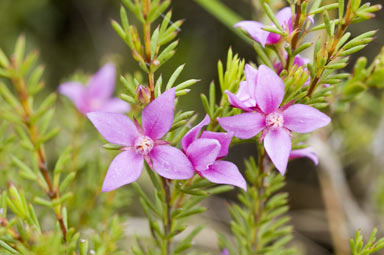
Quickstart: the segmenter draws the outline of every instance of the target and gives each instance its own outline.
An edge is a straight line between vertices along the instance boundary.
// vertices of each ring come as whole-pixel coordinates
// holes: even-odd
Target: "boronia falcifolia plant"
[[[21,35],[10,57],[0,50],[1,140],[0,148],[2,192],[0,198],[0,251],[5,254],[138,254],[146,255],[200,254],[204,251],[193,239],[204,229],[203,225],[191,224],[191,218],[206,211],[203,201],[210,197],[237,188],[239,198],[227,207],[232,219],[230,223],[230,234],[218,234],[219,244],[216,251],[206,254],[300,254],[295,247],[288,212],[288,194],[281,191],[285,184],[284,176],[289,160],[305,156],[317,165],[319,161],[315,151],[305,143],[313,131],[328,126],[323,135],[327,136],[332,131],[330,114],[359,99],[358,95],[381,82],[384,68],[379,58],[368,68],[366,59],[359,59],[352,74],[345,71],[350,55],[359,51],[372,41],[376,31],[369,31],[353,37],[347,28],[352,24],[371,19],[381,6],[354,0],[331,3],[321,0],[309,1],[305,0],[287,1],[282,9],[274,10],[270,1],[258,1],[258,10],[266,15],[263,21],[243,20],[216,0],[195,0],[255,48],[257,59],[243,60],[229,48],[226,63],[218,62],[218,87],[212,82],[209,86],[209,95],[202,94],[201,98],[206,114],[199,116],[193,111],[176,110],[177,104],[199,80],[177,81],[185,65],[178,66],[166,81],[158,70],[175,55],[178,42],[176,38],[183,21],[173,21],[169,0],[123,0],[120,12],[120,21],[112,20],[112,26],[127,46],[142,72],[141,78],[132,74],[121,75],[120,80],[125,92],[114,98],[116,71],[114,64],[107,63],[83,85],[85,80],[65,82],[59,86],[58,92],[69,99],[76,108],[71,134],[56,161],[48,158],[47,148],[55,148],[54,141],[59,141],[62,134],[55,123],[58,116],[55,112],[56,93],[45,94],[42,78],[44,68],[37,64],[37,52],[26,53],[25,37]],[[124,238],[122,220],[115,214],[129,204],[130,200],[140,203],[148,225],[150,236],[138,236],[127,248],[118,241]],[[225,159],[233,146],[244,142],[254,144],[254,156],[245,159],[245,170]],[[365,246],[359,230],[349,248],[352,254],[370,254],[384,247],[383,240],[375,241],[376,229]],[[103,147],[116,153],[113,159],[103,151],[91,149],[101,143],[90,138],[89,133],[96,132],[87,124],[87,118],[107,142]],[[137,180],[144,173],[150,179],[150,190]],[[136,196],[132,197],[128,187],[134,188]]]

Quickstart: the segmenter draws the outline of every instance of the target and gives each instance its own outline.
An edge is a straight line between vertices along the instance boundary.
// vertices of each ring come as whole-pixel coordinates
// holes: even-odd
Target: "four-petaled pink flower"
[[[207,114],[203,120],[186,134],[181,141],[182,148],[188,157],[197,173],[211,182],[221,184],[228,184],[236,186],[246,190],[246,182],[245,180],[239,171],[236,165],[231,162],[219,160],[228,154],[228,148],[232,138],[232,134],[230,133],[203,131],[199,138],[199,133],[203,127],[209,124],[210,120]]]
[[[263,27],[265,27],[265,24],[255,21],[242,21],[235,24],[234,27],[239,27],[246,31],[254,40],[258,42],[264,47],[267,45],[275,44],[279,42],[281,38],[281,35],[263,30]],[[279,11],[276,15],[276,19],[281,25],[284,30],[291,34],[293,30],[292,13],[291,9],[289,7],[285,7]],[[275,27],[274,23],[271,25]]]
[[[262,135],[261,140],[263,140],[265,149],[276,168],[283,174],[285,173],[289,156],[291,152],[291,131],[299,133],[308,133],[318,128],[326,126],[330,122],[330,118],[313,107],[301,104],[296,104],[281,106],[284,96],[284,83],[276,73],[266,66],[261,65],[258,70],[256,75],[255,92],[254,97],[258,108],[254,111],[240,114],[235,116],[219,118],[218,121],[224,129],[229,132],[233,132],[235,137],[246,139],[253,137],[262,131]]]
[[[95,74],[91,78],[88,83],[88,86],[84,86],[79,82],[69,82],[61,84],[58,89],[60,93],[68,97],[74,104],[79,112],[83,114],[90,112],[102,111],[105,112],[113,112],[124,113],[130,110],[129,104],[118,98],[113,97],[113,95],[115,84],[115,74],[116,76],[115,66],[111,63],[105,65]]]
[[[115,157],[110,166],[106,175],[102,189],[103,192],[113,190],[123,185],[133,182],[138,179],[142,171],[145,158],[149,166],[160,175],[169,179],[186,179],[191,178],[194,174],[194,169],[191,163],[182,151],[176,148],[171,146],[165,141],[160,140],[171,128],[173,121],[175,94],[174,88],[165,92],[144,108],[142,115],[142,129],[137,122],[132,121],[125,115],[117,113],[95,112],[86,114],[96,128],[104,137],[108,142],[123,146],[122,152]]]

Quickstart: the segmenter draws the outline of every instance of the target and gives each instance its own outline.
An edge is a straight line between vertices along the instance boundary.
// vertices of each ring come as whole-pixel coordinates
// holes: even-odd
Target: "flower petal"
[[[220,150],[217,157],[220,158],[225,157],[228,153],[229,146],[232,139],[233,134],[231,133],[217,132],[207,131],[203,131],[201,137],[202,138],[214,139],[218,141],[220,144],[221,145]]]
[[[293,62],[293,65],[297,65],[298,67],[303,66],[305,66],[311,61],[307,58],[299,56],[301,55],[296,55]]]
[[[289,133],[290,132],[283,128],[278,128],[274,129],[269,129],[264,139],[264,145],[265,149],[271,160],[275,166],[280,172],[280,173],[284,175],[286,171],[288,160],[291,150],[291,141]]]
[[[228,100],[230,104],[234,107],[241,109],[244,111],[251,111],[253,110],[244,103],[238,96],[227,90],[225,90],[225,92],[228,96]],[[242,82],[241,81],[241,85],[247,85]],[[240,88],[241,88],[240,86],[239,90],[240,92]],[[238,93],[239,95],[239,92]],[[256,104],[255,105],[256,107]]]
[[[292,12],[290,7],[286,7],[277,12],[275,16],[277,20],[282,26],[285,30],[286,29],[288,28],[290,33],[291,33],[293,28],[292,27]]]
[[[150,154],[149,154],[152,160],[154,170],[160,175],[166,178],[171,179],[186,179],[190,178],[194,175],[194,171],[193,167],[191,163],[182,151],[176,148],[169,145],[159,145],[154,147]]]
[[[281,35],[279,34],[273,33],[271,31],[267,38],[266,43],[268,45],[275,44],[279,42],[281,38]]]
[[[242,21],[237,23],[233,26],[236,28],[239,27],[246,31],[254,40],[258,42],[259,42],[264,48],[266,43],[268,35],[270,34],[269,32],[265,31],[262,29],[265,25],[259,22],[253,21]]]
[[[196,140],[200,132],[203,127],[209,124],[210,120],[208,113],[203,120],[189,131],[187,133],[182,139],[181,142],[181,144],[183,151],[186,151],[188,147],[192,142]]]
[[[301,104],[295,104],[290,106],[285,110],[283,111],[284,125],[287,128],[295,132],[300,133],[304,133],[311,132],[316,129],[326,126],[330,123],[330,118],[326,115],[318,110],[310,106]]]
[[[256,112],[252,112],[250,113],[245,113],[229,117],[217,118],[218,121],[224,130],[228,132],[233,132],[233,136],[244,139],[248,139],[256,135],[265,128],[265,117],[263,114]]]
[[[84,114],[87,112],[86,93],[86,87],[84,86],[79,82],[68,82],[60,85],[58,89],[59,93],[66,96],[67,97],[72,101],[78,110],[79,111]]]
[[[145,135],[150,137],[154,140],[159,139],[165,135],[168,132],[172,125],[173,121],[175,94],[175,88],[171,88],[173,89],[168,90],[158,97],[148,105],[144,109],[142,113],[142,123]]]
[[[256,101],[261,110],[265,113],[268,114],[277,110],[281,103],[284,97],[284,84],[280,77],[272,70],[268,67],[264,65],[260,65],[257,78],[256,95]]]
[[[107,112],[124,113],[129,112],[130,108],[130,105],[124,101],[119,98],[110,98],[112,99],[108,99],[102,106],[100,111]]]
[[[254,98],[255,93],[255,89],[257,80],[257,73],[258,73],[257,69],[248,64],[245,65],[244,73],[248,86],[247,86],[251,97]]]
[[[99,132],[107,141],[111,143],[116,144],[127,146],[132,146],[139,134],[137,129],[133,122],[125,115],[117,113],[99,112],[92,112],[87,114],[87,116]]]
[[[200,172],[201,175],[211,182],[221,184],[227,184],[236,186],[241,188],[245,191],[247,187],[246,182],[244,178],[241,174],[236,165],[231,162],[219,160],[209,167],[209,169],[204,171]]]
[[[103,192],[111,191],[120,187],[126,184],[136,181],[142,172],[144,159],[142,155],[136,153],[132,150],[128,150],[122,152],[115,157],[110,165],[103,184],[102,189]]]
[[[311,146],[306,148],[300,149],[291,151],[289,158],[290,159],[294,159],[299,158],[306,157],[313,161],[314,164],[317,165],[318,165],[318,158],[316,153]]]
[[[88,94],[91,98],[106,99],[112,96],[114,91],[115,85],[115,80],[116,72],[114,64],[110,63],[107,63],[96,73],[92,76],[88,84]]]
[[[215,162],[218,156],[221,146],[219,142],[215,139],[200,138],[191,143],[186,150],[186,154],[190,160],[192,164],[197,171],[202,171],[207,170],[209,166]]]

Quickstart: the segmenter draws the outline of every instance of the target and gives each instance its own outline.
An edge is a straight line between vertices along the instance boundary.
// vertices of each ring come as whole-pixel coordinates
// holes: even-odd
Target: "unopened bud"
[[[137,88],[136,90],[137,100],[141,103],[145,105],[147,105],[150,101],[150,97],[151,97],[149,89],[147,87],[140,84]]]

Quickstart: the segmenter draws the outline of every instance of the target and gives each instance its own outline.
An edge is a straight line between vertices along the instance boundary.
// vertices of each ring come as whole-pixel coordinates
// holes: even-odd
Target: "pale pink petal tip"
[[[291,150],[291,141],[289,133],[290,132],[283,128],[277,128],[269,130],[265,137],[264,142],[264,146],[266,151],[272,162],[282,175],[284,175],[286,171],[288,160]]]
[[[270,33],[262,29],[265,25],[259,22],[253,21],[242,21],[235,24],[234,27],[239,28],[241,28],[249,34],[254,40],[258,42],[264,47],[267,42],[267,39]]]
[[[227,184],[239,187],[246,191],[247,187],[246,182],[244,178],[241,174],[236,165],[231,162],[219,160],[220,161],[217,161],[212,165],[207,170],[200,172],[201,175],[211,182],[219,184]]]
[[[314,164],[317,165],[318,165],[319,162],[318,157],[316,153],[311,146],[306,148],[300,149],[291,151],[289,158],[290,159],[294,159],[299,158],[306,157],[313,161]]]
[[[102,192],[106,192],[114,190],[122,186],[133,182],[137,180],[142,172],[144,159],[141,155],[137,154],[133,151],[124,151],[115,157],[110,165],[103,184],[102,188]]]

